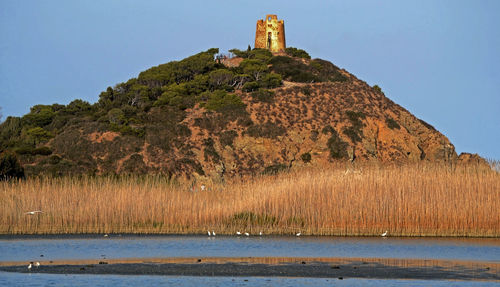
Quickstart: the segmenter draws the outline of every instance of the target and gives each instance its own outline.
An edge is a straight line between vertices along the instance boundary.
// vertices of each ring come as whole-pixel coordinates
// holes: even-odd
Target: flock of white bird
[[[30,263],[27,268],[29,269],[27,270],[31,270],[33,266],[37,267],[37,269],[40,265],[40,262],[35,262],[37,263],[30,262]],[[43,213],[44,212],[40,210],[37,210],[33,211],[25,212],[26,215],[34,215],[39,213]],[[250,233],[246,232],[242,233],[239,231],[237,231],[235,235],[240,236],[244,235],[248,237],[250,236]],[[209,237],[215,237],[216,235],[215,231],[213,229],[212,231],[208,230],[207,233]],[[388,233],[388,230],[385,231],[385,232],[381,234],[382,237],[386,237]],[[301,235],[301,232],[299,232],[294,235],[298,237],[302,236]],[[259,236],[263,236],[263,232],[261,230],[259,233]],[[108,237],[108,234],[105,234],[104,237]]]
[[[237,236],[241,236],[243,235],[249,237],[251,234],[247,232],[242,233],[239,231],[237,231],[236,234]],[[213,231],[208,230],[207,232],[209,237],[216,236],[216,235],[215,231],[211,230]],[[301,236],[301,232],[299,232],[295,235],[298,237]],[[261,236],[263,236],[263,232],[261,230],[258,235]]]

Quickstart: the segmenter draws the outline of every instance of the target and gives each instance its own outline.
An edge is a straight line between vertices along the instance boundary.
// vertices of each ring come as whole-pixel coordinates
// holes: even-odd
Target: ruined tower
[[[261,48],[270,50],[272,52],[284,52],[286,47],[285,39],[284,20],[278,20],[277,15],[266,15],[266,17],[263,21],[262,19],[257,21],[255,43],[254,48]]]

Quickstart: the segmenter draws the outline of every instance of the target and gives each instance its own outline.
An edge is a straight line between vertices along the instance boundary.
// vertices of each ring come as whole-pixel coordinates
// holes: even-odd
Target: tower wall
[[[278,20],[277,15],[266,15],[266,19],[257,21],[255,43],[254,47],[257,48],[269,49],[272,52],[284,52],[286,47],[285,37],[284,20]]]

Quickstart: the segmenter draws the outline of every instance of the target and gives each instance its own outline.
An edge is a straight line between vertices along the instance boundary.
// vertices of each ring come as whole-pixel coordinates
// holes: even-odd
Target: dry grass
[[[32,179],[16,182],[0,182],[0,233],[7,234],[30,233],[204,233],[209,229],[221,234],[234,234],[237,230],[255,233],[262,231],[267,234],[289,234],[300,231],[304,234],[327,235],[377,235],[388,229],[389,235],[434,236],[500,236],[500,174],[473,166],[451,168],[447,166],[431,164],[405,166],[366,166],[347,169],[339,167],[326,170],[313,169],[289,172],[275,176],[260,177],[223,184],[207,183],[207,190],[194,192],[189,190],[189,185],[169,182],[160,177],[94,178],[54,178]],[[25,215],[24,212],[39,209],[45,212],[37,215]]]

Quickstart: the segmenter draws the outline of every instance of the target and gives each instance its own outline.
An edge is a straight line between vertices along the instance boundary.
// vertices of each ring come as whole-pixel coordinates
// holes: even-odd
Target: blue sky
[[[224,50],[233,48],[244,49],[254,41],[256,19],[264,18],[266,14],[277,14],[285,23],[287,45],[305,49],[314,57],[325,59],[350,72],[371,85],[378,84],[391,99],[434,126],[451,140],[458,152],[473,152],[489,158],[500,159],[500,18],[497,14],[500,10],[500,1],[419,0],[411,1],[368,0],[364,1],[271,1],[138,1],[122,0],[92,1],[40,0],[34,1],[0,0],[0,105],[4,119],[9,115],[20,116],[28,112],[30,106],[37,104],[68,103],[77,97],[93,103],[97,101],[99,93],[108,87],[137,76],[139,72],[162,63],[183,58],[215,46]]]

